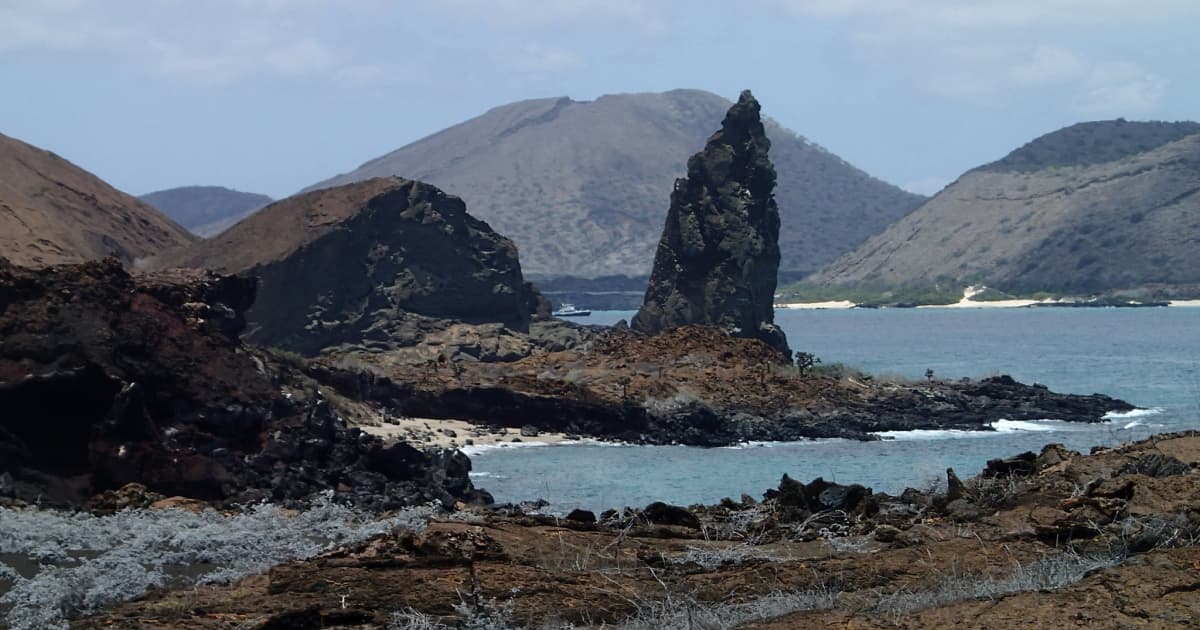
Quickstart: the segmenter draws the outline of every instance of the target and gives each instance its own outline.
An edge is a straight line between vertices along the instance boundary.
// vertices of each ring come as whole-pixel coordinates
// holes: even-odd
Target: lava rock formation
[[[302,194],[269,206],[220,235],[156,262],[157,267],[198,267],[260,277],[257,301],[248,312],[247,339],[260,344],[278,346],[310,355],[341,344],[410,346],[429,332],[420,330],[422,318],[462,321],[470,324],[497,323],[525,332],[534,313],[549,311],[549,304],[524,280],[514,244],[468,213],[462,200],[428,184],[393,177],[378,179]]]
[[[676,180],[663,234],[659,243],[644,303],[630,324],[633,329],[650,335],[688,324],[714,325],[736,336],[760,339],[791,360],[785,335],[773,322],[773,302],[780,256],[778,241],[780,225],[779,213],[773,195],[776,173],[768,157],[770,144],[760,119],[760,105],[747,89],[727,114],[719,131],[709,138],[705,149],[689,158],[687,177]]]
[[[96,494],[138,482],[157,494],[185,496],[216,503],[252,503],[268,499],[288,505],[304,501],[316,492],[333,491],[337,499],[382,510],[428,501],[491,500],[473,488],[468,476],[470,461],[460,453],[424,452],[402,443],[388,446],[356,429],[349,429],[313,383],[306,383],[266,354],[238,342],[243,312],[254,299],[254,280],[199,272],[177,272],[134,278],[114,259],[30,271],[0,258],[0,504],[6,499],[56,506],[79,506]]]

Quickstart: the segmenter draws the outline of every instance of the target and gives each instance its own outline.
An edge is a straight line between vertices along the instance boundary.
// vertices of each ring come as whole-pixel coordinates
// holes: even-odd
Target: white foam
[[[915,430],[877,432],[873,434],[886,440],[903,441],[929,441],[946,439],[971,438],[994,436],[996,432],[987,431],[951,430],[934,430],[919,429]]]
[[[499,480],[505,480],[509,476],[486,471],[471,471],[469,474],[471,478],[491,478]]]
[[[749,441],[722,447],[718,447],[723,449],[740,450],[755,448],[772,448],[794,446],[803,446],[848,441],[844,438],[815,438],[795,441]]]
[[[1045,432],[1059,430],[1070,430],[1062,421],[1046,420],[1020,421],[1013,420],[1001,419],[990,424],[996,432],[1007,433],[1026,431],[1031,432]]]
[[[546,446],[550,446],[551,442],[525,441],[519,442],[500,442],[492,444],[482,444],[463,446],[458,449],[469,457],[475,455],[494,450],[533,447]],[[565,442],[559,442],[560,444]]]
[[[592,446],[629,446],[628,443],[604,441],[587,438],[576,440],[562,440],[554,442],[536,441],[506,442],[500,442],[488,444],[477,444],[459,447],[459,450],[469,457],[491,451],[519,448],[534,447],[587,445]]]
[[[1104,420],[1112,421],[1146,417],[1156,415],[1163,412],[1163,408],[1159,407],[1151,408],[1136,408],[1127,412],[1110,412],[1102,416]]]
[[[925,441],[949,439],[990,437],[1021,432],[1085,431],[1089,425],[1082,423],[1070,423],[1062,421],[1046,419],[1038,420],[1013,420],[1001,419],[990,424],[991,430],[960,430],[956,429],[938,430],[885,431],[874,433],[882,438],[900,441]]]

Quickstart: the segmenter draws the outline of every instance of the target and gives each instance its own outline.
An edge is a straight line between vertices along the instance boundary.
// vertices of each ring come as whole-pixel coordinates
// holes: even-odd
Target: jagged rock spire
[[[791,359],[784,333],[773,324],[773,300],[780,257],[778,242],[780,220],[773,194],[776,176],[768,155],[770,143],[765,134],[757,101],[747,89],[726,115],[720,130],[710,137],[704,149],[689,159],[687,177],[676,180],[666,221],[643,305],[631,323],[633,329],[650,334],[689,324],[715,325],[739,336],[761,339]]]

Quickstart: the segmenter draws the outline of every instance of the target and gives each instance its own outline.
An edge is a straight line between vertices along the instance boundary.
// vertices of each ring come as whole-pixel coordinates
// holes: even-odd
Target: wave
[[[1165,410],[1160,407],[1154,407],[1150,408],[1136,408],[1127,412],[1110,412],[1104,415],[1102,419],[1111,421],[1138,418],[1156,415],[1161,413]]]
[[[1045,432],[1065,430],[1078,430],[1086,425],[1074,425],[1062,421],[1046,419],[1042,420],[1022,421],[1001,419],[991,423],[991,427],[997,432],[1002,433],[1027,432]]]
[[[995,436],[996,432],[981,430],[960,430],[956,429],[938,430],[917,429],[913,430],[885,431],[872,433],[886,440],[901,441],[926,441],[962,438],[975,438]]]
[[[771,448],[801,446],[824,444],[850,441],[844,438],[814,438],[810,439],[791,441],[748,441],[737,444],[720,447],[721,449],[734,450],[741,450],[755,448]]]
[[[472,471],[468,474],[472,479],[485,478],[500,480],[505,480],[509,478],[507,475],[485,471]]]
[[[459,447],[460,451],[469,457],[498,450],[533,447],[587,446],[625,447],[634,445],[628,443],[620,442],[603,441],[590,438],[584,438],[577,440],[562,440],[553,442],[539,441],[501,442],[486,444],[477,444]]]
[[[1013,433],[1083,431],[1095,425],[1079,423],[1069,423],[1064,421],[1050,419],[1028,420],[1016,420],[1000,419],[989,425],[992,430],[963,430],[957,429],[935,430],[921,429],[917,430],[877,432],[874,434],[884,439],[900,441],[924,441],[965,438],[982,438],[1009,435]]]

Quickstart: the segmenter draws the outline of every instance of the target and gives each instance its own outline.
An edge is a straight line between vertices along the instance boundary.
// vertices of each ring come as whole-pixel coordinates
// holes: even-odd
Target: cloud
[[[334,37],[322,31],[332,28],[325,19],[327,11],[368,9],[377,3],[373,0],[214,0],[199,4],[180,0],[162,0],[153,4],[123,0],[15,0],[0,10],[0,55],[25,51],[55,51],[86,55],[89,59],[136,64],[160,76],[201,85],[220,85],[255,76],[320,77],[335,80],[363,75],[370,64],[359,64],[332,43]]]
[[[1029,60],[1012,65],[1008,70],[1008,78],[1014,86],[1032,86],[1056,83],[1077,78],[1087,73],[1089,64],[1080,55],[1060,47],[1040,44],[1033,52]]]
[[[1093,68],[1086,81],[1086,89],[1078,106],[1081,112],[1092,115],[1107,117],[1144,114],[1153,111],[1163,101],[1167,87],[1167,80],[1147,71],[1135,64],[1127,62],[1118,62],[1097,65]]]
[[[517,30],[532,30],[552,26],[589,26],[614,24],[633,27],[646,32],[655,32],[664,29],[670,21],[664,11],[668,3],[647,0],[425,0],[424,4],[429,10],[454,15],[463,20],[482,22],[493,27]]]
[[[761,0],[768,4],[778,6],[799,15],[847,18],[866,21],[884,20],[893,24],[899,22],[935,27],[975,29],[1111,22],[1153,20],[1185,14],[1200,15],[1200,6],[1192,0],[1141,0],[1135,3],[1126,0],[825,0]]]
[[[1024,91],[1023,97],[1057,101],[1055,105],[1091,115],[1149,114],[1165,102],[1169,82],[1154,70],[1154,54],[1133,48],[1114,59],[1113,36],[1132,42],[1130,28],[1152,34],[1200,16],[1200,3],[1188,0],[1018,0],[759,0],[761,6],[780,7],[801,19],[834,20],[850,50],[864,65],[886,65],[932,95],[956,99],[982,99]]]
[[[936,177],[928,177],[913,181],[907,182],[900,187],[910,192],[927,196],[931,196],[939,192],[953,180],[947,178],[934,176]]]
[[[583,64],[583,59],[575,53],[566,49],[543,46],[536,43],[529,43],[509,55],[511,65],[523,71],[538,73],[557,73],[578,67]]]

